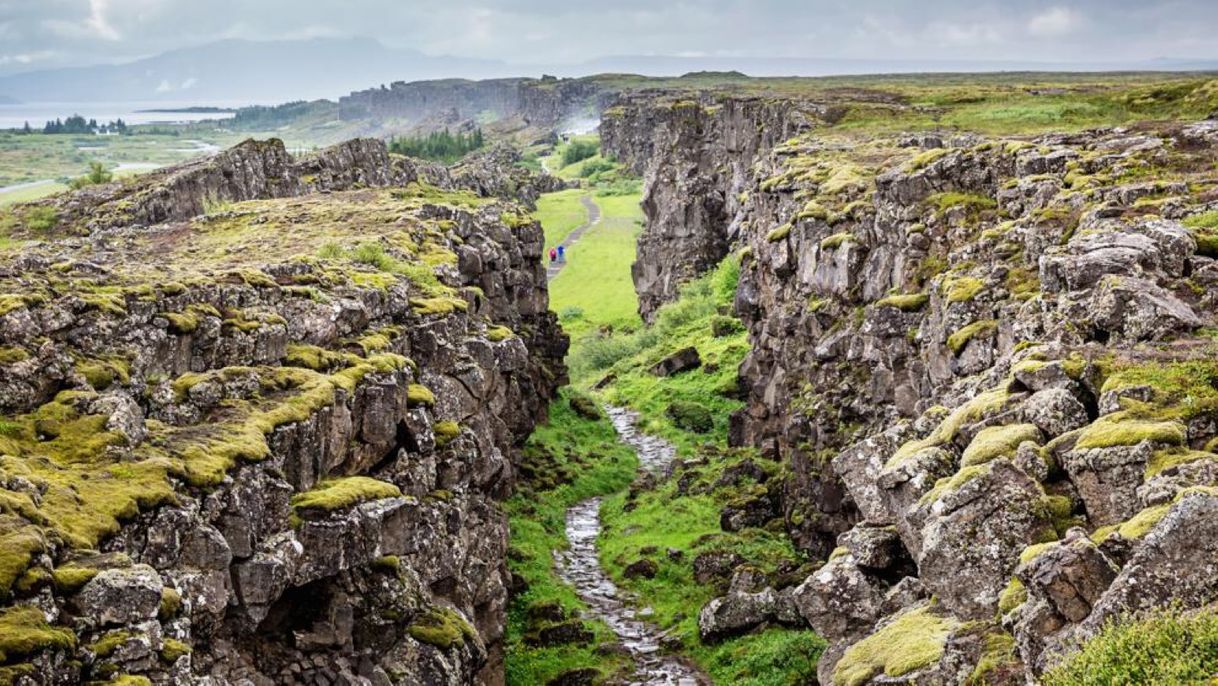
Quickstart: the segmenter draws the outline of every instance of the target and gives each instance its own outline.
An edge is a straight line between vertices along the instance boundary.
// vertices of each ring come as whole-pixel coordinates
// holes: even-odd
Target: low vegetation
[[[1111,623],[1097,636],[1084,644],[1081,651],[1043,677],[1044,686],[1106,686],[1112,684],[1210,684],[1218,670],[1218,613],[1207,611],[1190,614],[1167,610],[1157,612],[1140,619],[1132,618]]]

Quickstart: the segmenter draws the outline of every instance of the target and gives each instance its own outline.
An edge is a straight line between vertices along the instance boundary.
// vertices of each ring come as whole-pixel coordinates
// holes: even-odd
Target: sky
[[[267,40],[358,36],[376,38],[390,47],[411,48],[432,54],[496,59],[519,64],[568,64],[611,55],[848,58],[918,60],[1035,60],[1095,63],[1163,58],[1202,59],[1218,57],[1218,0],[714,0],[673,2],[662,0],[428,0],[0,0],[0,75],[46,68],[126,61],[227,38]]]

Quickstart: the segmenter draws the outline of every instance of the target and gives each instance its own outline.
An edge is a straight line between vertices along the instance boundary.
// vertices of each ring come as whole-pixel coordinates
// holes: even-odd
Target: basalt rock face
[[[806,129],[825,110],[811,103],[757,98],[682,99],[645,92],[623,96],[604,112],[600,128],[602,149],[645,178],[643,205],[646,222],[632,270],[641,316],[650,322],[659,306],[675,298],[681,284],[720,263],[735,238],[730,226],[751,176],[750,167],[757,156],[793,134]]]
[[[1212,338],[1218,193],[1209,172],[1218,156],[1218,124],[1207,121],[1006,140],[970,135],[847,135],[822,125],[762,151],[746,151],[726,233],[691,240],[686,226],[640,242],[700,240],[711,255],[739,249],[741,272],[735,309],[750,331],[751,350],[739,373],[749,401],[733,420],[731,440],[782,458],[789,467],[781,507],[796,544],[830,561],[795,590],[792,599],[808,623],[831,642],[820,665],[821,683],[1021,683],[1042,673],[1114,617],[1156,607],[1202,608],[1218,602],[1213,550],[1218,541],[1204,515],[1218,502],[1218,406]],[[718,194],[658,172],[666,149],[636,137],[652,185],[647,194],[686,208],[718,203]],[[897,653],[905,637],[927,641],[922,658]],[[612,133],[618,113],[609,111],[603,129]],[[625,126],[607,140],[627,141]],[[661,292],[642,278],[643,292]]]
[[[168,222],[86,225],[114,202],[107,189],[42,205],[67,209],[51,232],[29,223],[45,213],[35,206],[15,210],[17,245],[0,253],[0,676],[20,684],[78,683],[131,674],[158,684],[456,684],[500,682],[507,587],[507,521],[497,502],[510,493],[518,450],[565,379],[566,341],[548,307],[540,230],[517,203],[416,185],[395,189],[404,161],[390,160],[377,147],[356,142],[301,162],[282,156],[280,146],[247,144],[217,159],[159,174],[125,210],[145,218],[166,207]],[[234,168],[249,172],[236,187],[262,198],[187,217],[163,199],[192,197]]]
[[[347,120],[370,119],[405,119],[417,122],[438,118],[454,123],[476,119],[483,112],[495,112],[500,119],[519,117],[527,124],[542,127],[553,127],[572,117],[595,115],[613,95],[613,90],[591,79],[524,79],[513,78],[476,81],[448,80],[409,82],[396,82],[387,87],[355,92],[339,99],[340,118]]]

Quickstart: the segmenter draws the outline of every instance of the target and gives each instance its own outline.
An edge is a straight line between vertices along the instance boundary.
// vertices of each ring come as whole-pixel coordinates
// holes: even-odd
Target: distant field
[[[548,248],[562,242],[569,233],[588,220],[588,213],[580,198],[589,192],[582,189],[571,189],[564,191],[546,194],[538,200],[535,216],[542,224],[545,234],[545,244]]]
[[[602,220],[585,233],[580,240],[567,249],[567,265],[550,285],[551,309],[560,314],[564,328],[574,335],[594,327],[604,325],[635,327],[640,323],[637,312],[638,304],[629,269],[635,258],[635,242],[640,231],[643,217],[638,194],[593,198],[602,210]]]

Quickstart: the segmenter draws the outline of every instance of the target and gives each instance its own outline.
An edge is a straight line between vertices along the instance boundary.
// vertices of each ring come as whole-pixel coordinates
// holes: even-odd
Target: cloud
[[[1029,34],[1039,37],[1052,37],[1061,36],[1072,33],[1082,25],[1083,19],[1079,13],[1066,7],[1058,6],[1049,9],[1032,17],[1028,23],[1027,28]]]

